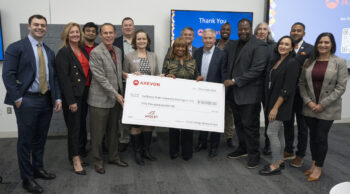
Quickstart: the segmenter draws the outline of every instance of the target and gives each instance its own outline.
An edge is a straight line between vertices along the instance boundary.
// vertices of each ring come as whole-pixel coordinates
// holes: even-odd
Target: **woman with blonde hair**
[[[80,157],[85,150],[85,146],[82,147],[81,139],[86,136],[86,119],[88,107],[87,104],[87,99],[91,77],[91,73],[89,67],[89,56],[83,45],[83,34],[79,24],[75,23],[69,23],[65,26],[61,36],[62,42],[62,47],[56,56],[56,68],[62,92],[62,103],[64,119],[68,129],[68,152],[69,158],[72,162],[75,174],[83,175],[87,174],[83,168],[84,163]]]

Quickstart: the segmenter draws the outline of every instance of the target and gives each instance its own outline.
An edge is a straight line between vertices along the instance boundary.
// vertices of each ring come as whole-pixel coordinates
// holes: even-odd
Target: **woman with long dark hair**
[[[310,147],[312,158],[312,163],[311,168],[304,173],[308,178],[309,182],[319,180],[328,149],[328,135],[334,120],[341,119],[341,113],[342,101],[341,97],[345,91],[347,82],[348,72],[345,60],[337,57],[334,54],[336,50],[336,45],[334,37],[332,33],[322,33],[316,38],[315,46],[311,55],[307,61],[304,64],[299,83],[300,94],[304,102],[302,114],[305,116],[306,122],[309,128],[310,143]]]
[[[290,36],[283,36],[278,42],[275,51],[275,57],[271,62],[267,69],[267,72],[265,84],[265,113],[268,117],[269,122],[267,130],[267,134],[271,144],[272,159],[270,164],[266,165],[263,169],[259,171],[259,175],[276,175],[281,173],[281,169],[284,168],[283,156],[284,146],[284,134],[283,121],[289,120],[292,115],[293,102],[297,85],[297,80],[299,72],[299,63],[294,58],[295,54],[294,49],[294,44]]]

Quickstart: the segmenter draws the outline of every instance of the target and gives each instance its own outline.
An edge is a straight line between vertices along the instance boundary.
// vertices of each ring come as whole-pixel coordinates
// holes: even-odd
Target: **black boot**
[[[134,153],[135,162],[140,165],[144,165],[145,164],[141,156],[141,134],[133,135],[131,133],[130,138],[131,136],[131,142],[133,147]]]
[[[151,161],[155,161],[157,159],[151,154],[150,149],[150,145],[152,141],[152,131],[147,131],[149,132],[143,132],[144,140],[144,144],[143,148],[142,157],[143,157]]]

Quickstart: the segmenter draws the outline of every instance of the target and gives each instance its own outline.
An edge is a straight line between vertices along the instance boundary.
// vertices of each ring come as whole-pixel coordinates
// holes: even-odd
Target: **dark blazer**
[[[299,73],[299,62],[293,57],[289,55],[284,59],[276,70],[272,70],[275,72],[272,77],[270,73],[273,67],[280,58],[275,58],[268,66],[266,74],[267,74],[265,81],[265,113],[268,116],[271,110],[280,96],[284,98],[283,104],[279,108],[277,113],[276,120],[283,121],[290,120],[292,115],[293,107],[293,103],[297,85],[297,81]],[[271,84],[270,82],[271,77]]]
[[[2,75],[5,87],[7,91],[5,99],[5,104],[14,105],[14,102],[24,96],[25,92],[29,89],[35,79],[36,71],[36,63],[33,49],[28,37],[13,43],[9,45],[5,53]],[[49,82],[51,94],[52,102],[55,102],[56,100],[61,98],[61,94],[59,85],[55,69],[55,55],[53,51],[48,47],[44,43],[44,47],[47,55],[48,60],[49,78]]]
[[[76,97],[81,97],[84,91],[87,79],[84,73],[82,66],[69,45],[68,47],[64,47],[59,50],[56,56],[56,68],[61,88],[64,102],[69,105],[76,103]],[[87,59],[89,59],[89,55],[82,45],[80,49]],[[89,77],[91,81],[91,73],[89,69]]]
[[[227,56],[225,51],[221,50],[217,47],[215,47],[213,53],[209,66],[207,77],[206,81],[210,82],[223,83],[224,79],[226,75]],[[196,61],[198,72],[201,73],[202,61],[203,51],[204,47],[200,47],[202,48],[197,49],[193,56]]]
[[[313,46],[309,44],[304,41],[303,42],[303,43],[298,51],[298,54],[297,52],[295,58],[300,64],[300,66],[301,68],[307,58],[309,57],[313,49]]]
[[[236,84],[232,87],[233,89],[233,96],[236,104],[239,105],[251,104],[260,103],[262,99],[264,79],[264,71],[268,61],[269,56],[267,48],[267,44],[263,41],[251,36],[251,38],[243,47],[240,52],[238,56],[235,56],[237,47],[239,43],[239,40],[234,41],[232,44],[228,44],[225,49],[228,55],[227,74],[226,79],[234,79]]]

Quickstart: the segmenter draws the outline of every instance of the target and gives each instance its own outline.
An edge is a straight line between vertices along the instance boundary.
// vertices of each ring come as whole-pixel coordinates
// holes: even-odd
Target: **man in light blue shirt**
[[[226,73],[227,57],[226,52],[222,50],[215,46],[216,38],[216,31],[209,29],[205,29],[202,35],[202,39],[204,46],[200,48],[195,52],[193,56],[196,61],[198,69],[201,75],[201,79],[208,82],[223,83]],[[215,157],[217,154],[218,147],[220,140],[220,133],[212,132],[210,136],[210,148],[208,153],[209,157]],[[207,145],[208,131],[201,131],[199,135],[199,142],[195,149],[196,153],[197,152],[203,149],[206,149]]]
[[[31,193],[42,193],[43,189],[34,179],[39,178],[47,180],[56,178],[54,174],[46,172],[43,162],[45,143],[53,111],[57,112],[60,111],[62,106],[60,89],[54,67],[55,59],[55,53],[41,41],[45,35],[47,25],[46,18],[40,15],[34,15],[29,18],[28,25],[29,35],[23,39],[9,45],[5,53],[2,75],[6,91],[5,103],[14,107],[18,128],[18,136],[17,151],[20,174],[23,181],[22,185],[24,189]]]

